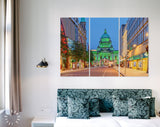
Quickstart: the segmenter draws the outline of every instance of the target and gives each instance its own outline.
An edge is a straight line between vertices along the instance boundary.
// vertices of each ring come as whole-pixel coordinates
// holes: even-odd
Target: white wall
[[[49,114],[53,115],[55,118],[56,112],[56,92],[57,88],[115,88],[123,88],[127,89],[134,88],[146,88],[153,89],[153,96],[156,96],[156,108],[160,109],[160,87],[159,83],[160,79],[160,62],[159,51],[160,43],[159,39],[160,33],[160,14],[159,16],[160,9],[159,7],[160,1],[158,0],[97,0],[33,0],[21,0],[20,19],[20,31],[21,53],[21,64],[22,86],[22,101],[23,111],[22,116],[24,127],[29,127],[31,119],[36,115]],[[149,45],[150,55],[150,76],[148,77],[60,77],[60,17],[71,17],[69,16],[88,17],[124,17],[145,16],[149,17]],[[45,57],[49,64],[48,68],[44,69],[40,69],[36,68],[36,64],[38,64],[43,56]],[[45,111],[40,111],[44,108],[45,106]]]

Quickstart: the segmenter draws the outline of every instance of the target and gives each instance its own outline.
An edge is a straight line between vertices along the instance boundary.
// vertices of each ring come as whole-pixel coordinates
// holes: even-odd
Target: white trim
[[[121,28],[120,23],[120,16],[118,19],[118,32],[119,30],[118,35],[118,41],[119,39],[118,43],[119,41],[118,45],[118,49],[119,47],[118,51],[119,55],[118,53],[119,56],[119,60],[118,69],[118,77],[122,76],[120,74],[120,26]]]
[[[90,16],[89,19],[89,78],[90,76],[90,61],[91,63],[90,58]]]

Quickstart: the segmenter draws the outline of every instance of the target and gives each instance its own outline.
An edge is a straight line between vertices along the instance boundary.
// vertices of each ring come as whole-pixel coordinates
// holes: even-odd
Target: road
[[[90,76],[119,76],[118,71],[117,72],[114,68],[102,67],[94,67],[93,69],[93,66],[90,70]],[[80,70],[73,70],[69,71],[61,72],[61,76],[89,76],[89,69],[82,69]]]
[[[90,76],[119,76],[118,71],[117,72],[114,68],[102,67],[97,67],[95,68],[91,68],[90,72]]]

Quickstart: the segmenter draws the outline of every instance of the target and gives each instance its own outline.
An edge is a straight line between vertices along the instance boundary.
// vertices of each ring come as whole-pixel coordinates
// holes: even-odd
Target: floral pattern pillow
[[[128,116],[128,100],[126,99],[121,99],[117,97],[112,99],[113,101],[113,105],[114,111],[113,112],[113,116]]]
[[[79,119],[89,119],[89,104],[88,99],[80,98],[74,98],[68,97],[68,118]]]
[[[100,112],[113,112],[113,107],[112,98],[106,98],[102,99],[99,99],[99,104],[100,102],[99,106],[100,104]],[[110,94],[110,96],[111,96],[111,95]]]
[[[150,104],[149,108],[150,106],[150,117],[155,117],[156,116],[155,113],[155,97],[149,97],[151,96],[147,97],[143,97],[143,99],[148,99],[148,100]]]
[[[100,116],[99,107],[99,99],[97,98],[93,98],[89,100],[89,113],[90,117],[95,117]]]
[[[63,97],[58,97],[57,100],[57,116],[60,117],[67,117],[68,115],[68,102],[67,98]]]
[[[149,97],[150,105],[150,117],[155,117],[156,116],[155,113],[155,97],[151,97],[150,99]]]
[[[128,117],[131,119],[150,119],[150,103],[148,99],[135,99],[132,98],[128,99]]]
[[[129,97],[130,98],[140,98],[153,95],[152,94],[152,90],[150,89],[58,89],[57,94],[58,97],[62,97],[67,98],[67,97],[71,97],[88,98],[86,99],[95,98],[99,98],[100,112],[113,112],[113,106],[112,97],[113,95],[117,95],[120,96],[121,99],[125,99]],[[68,110],[68,107],[65,108]]]

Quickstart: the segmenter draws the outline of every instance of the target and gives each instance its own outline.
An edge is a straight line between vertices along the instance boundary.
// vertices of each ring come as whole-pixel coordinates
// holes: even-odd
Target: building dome
[[[109,36],[106,31],[106,30],[105,28],[104,33],[101,37],[99,44],[97,48],[97,52],[112,52],[114,50],[112,44],[111,40]]]
[[[104,33],[101,37],[101,42],[106,42],[110,41],[110,37],[107,33],[106,29],[105,28]]]
[[[108,66],[110,61],[112,63],[114,62],[115,65],[118,64],[119,60],[118,54],[118,50],[114,50],[110,36],[108,35],[106,30],[105,28],[104,33],[101,37],[99,43],[98,47],[97,45],[97,50],[91,51],[94,58],[94,61],[92,61],[92,65],[93,64],[100,66]]]

